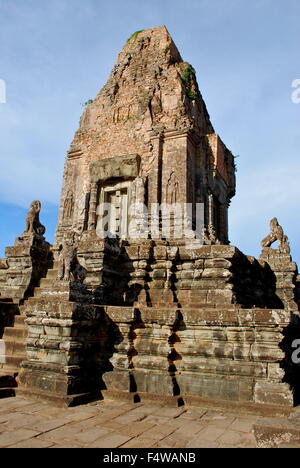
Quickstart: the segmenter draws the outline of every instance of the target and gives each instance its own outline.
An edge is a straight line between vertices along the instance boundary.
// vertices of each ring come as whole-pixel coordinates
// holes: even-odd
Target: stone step
[[[51,280],[53,279],[49,280],[46,278],[41,280],[44,282],[45,280],[45,284],[41,285],[40,286],[35,288],[35,294],[36,292],[37,291],[43,290],[56,291],[69,291],[70,289],[70,282]]]
[[[21,368],[6,364],[3,364],[0,369],[0,374],[3,375],[11,375],[16,377],[18,374]]]
[[[284,442],[278,445],[278,448],[300,448],[300,440],[295,440],[297,441],[288,442]]]
[[[6,345],[8,342],[15,343],[16,343],[16,347],[23,345],[25,345],[25,341],[27,337],[27,333],[25,336],[21,336],[23,337],[12,335],[14,336],[3,336],[3,337],[2,341],[6,344],[4,344],[6,350]],[[5,352],[6,354],[6,351]]]
[[[40,311],[47,311],[49,308],[49,303],[51,303],[51,309],[56,308],[54,309],[59,309],[60,305],[64,302],[64,307],[68,307],[69,303],[71,307],[73,303],[73,302],[69,301],[69,297],[66,299],[63,298],[62,295],[55,295],[51,296],[47,296],[37,297],[33,297],[27,300],[26,303],[25,311],[30,310],[28,311],[32,311],[32,307],[38,307]]]
[[[21,362],[25,360],[25,356],[23,355],[16,355],[12,356],[0,355],[0,363],[0,368],[6,368],[6,366],[9,367],[19,368],[21,363]]]
[[[207,308],[212,309],[216,309],[216,304],[210,303],[206,303],[200,302],[194,301],[196,302],[190,301],[184,302],[183,304],[182,300],[180,303],[182,308],[191,309]]]
[[[55,290],[54,288],[42,288],[44,287],[35,288],[34,297],[37,298],[50,297],[48,298],[60,297],[66,299],[70,298],[69,297],[70,293],[69,285],[61,285],[60,287]]]
[[[150,305],[150,303],[146,304],[143,302],[139,302],[137,301],[133,303],[133,306],[128,305],[124,307],[144,308],[151,308],[151,310],[157,310],[166,309],[166,302],[162,303],[162,302],[157,303],[155,302],[154,304]],[[170,303],[168,309],[169,310],[174,310],[172,309],[178,310],[179,308],[179,304],[177,303]]]
[[[152,303],[151,309],[156,309],[158,310],[163,309],[167,309],[169,310],[170,308],[175,309],[173,308],[181,310],[180,309],[182,308],[191,310],[192,309],[207,308],[212,309],[216,309],[216,306],[213,304],[197,302],[191,302],[183,303],[180,301],[177,303],[170,303],[169,305],[167,301],[160,301],[156,302],[156,301]],[[146,307],[148,306],[144,304],[134,303],[135,308],[136,307],[140,306],[141,307]]]
[[[5,288],[6,296],[8,296],[13,298],[13,302],[16,303],[21,299],[23,298],[24,291],[24,287],[22,286],[18,286],[12,287],[14,286],[10,286]]]
[[[56,280],[55,278],[49,278],[48,276],[45,278],[41,279],[39,287],[41,288],[45,288],[53,286]]]
[[[50,269],[52,270],[48,270],[47,274],[46,279],[50,279],[54,280],[57,279],[58,275],[58,269]]]
[[[259,418],[253,427],[253,431],[256,439],[258,448],[275,448],[279,446],[283,443],[288,443],[295,442],[300,440],[300,425],[299,421],[291,420],[283,418]]]
[[[25,327],[6,327],[4,333],[3,337],[4,341],[5,339],[13,337],[15,339],[22,339],[26,338],[27,334],[27,328]]]
[[[18,328],[22,328],[26,327],[26,322],[25,324],[26,316],[24,315],[15,315],[14,320],[14,327]]]
[[[5,338],[4,343],[4,351],[6,356],[11,355],[22,355],[26,356],[26,346],[25,339],[21,340],[23,341],[17,340],[6,340]]]

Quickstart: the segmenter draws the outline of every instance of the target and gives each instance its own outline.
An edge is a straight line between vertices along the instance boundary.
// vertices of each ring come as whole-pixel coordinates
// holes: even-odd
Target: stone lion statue
[[[30,208],[27,214],[26,218],[26,222],[25,233],[33,233],[37,234],[42,235],[45,233],[45,228],[40,222],[39,216],[41,209],[41,202],[37,200],[36,200],[31,203]]]
[[[72,275],[75,281],[83,282],[86,276],[86,272],[85,268],[81,266],[78,260],[77,255],[77,243],[78,245],[77,233],[73,233],[71,237],[65,239],[61,245],[60,243],[59,263],[58,280],[70,281]]]
[[[274,242],[278,241],[278,247],[280,251],[285,252],[289,252],[290,250],[288,239],[288,238],[284,233],[283,229],[279,224],[277,219],[275,216],[270,222],[270,232],[268,236],[264,238],[261,242],[262,247],[265,248],[271,247],[271,246]]]

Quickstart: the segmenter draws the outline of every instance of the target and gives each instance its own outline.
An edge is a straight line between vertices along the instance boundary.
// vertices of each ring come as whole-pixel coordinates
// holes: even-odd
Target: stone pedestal
[[[56,279],[57,269],[50,270],[47,277],[35,293],[35,297],[27,301],[25,305],[26,321],[28,327],[27,350],[26,360],[22,363],[18,381],[20,394],[53,400],[60,404],[70,405],[91,400],[100,396],[101,367],[98,360],[101,347],[99,325],[104,319],[104,309],[100,306],[89,304],[90,296],[87,291],[85,302],[81,284],[63,282]],[[80,298],[80,303],[72,302],[70,298],[76,299]]]
[[[124,290],[129,278],[129,272],[123,271],[122,266],[122,252],[121,243],[118,239],[110,238],[102,239],[98,237],[96,230],[90,230],[84,232],[80,240],[77,250],[78,261],[82,264],[86,271],[85,285],[93,294],[95,303],[102,304],[120,304],[124,302]]]
[[[266,262],[270,265],[271,269],[275,276],[276,280],[276,294],[286,309],[298,313],[298,305],[296,300],[297,268],[296,263],[292,261],[290,253],[283,252],[279,249],[274,249],[270,247],[264,247],[260,256],[260,260]]]
[[[123,338],[115,346],[115,351],[110,360],[112,366],[103,376],[106,388],[105,394],[116,397],[126,397],[134,401],[150,398],[163,400],[166,396],[176,398],[178,402],[194,403],[215,400],[231,402],[262,404],[277,407],[293,406],[293,388],[285,380],[289,370],[289,361],[280,347],[290,323],[290,318],[284,310],[223,308],[216,309],[206,308],[199,309],[185,308],[174,310],[167,308],[142,307],[135,309],[116,307],[106,307],[106,313],[119,329]]]
[[[0,267],[0,292],[2,297],[12,298],[14,302],[18,304],[28,297],[33,293],[34,287],[38,285],[39,279],[46,275],[48,269],[51,264],[50,244],[45,241],[44,237],[33,233],[26,233],[16,239],[14,246],[8,247],[5,249],[6,259],[2,259]]]

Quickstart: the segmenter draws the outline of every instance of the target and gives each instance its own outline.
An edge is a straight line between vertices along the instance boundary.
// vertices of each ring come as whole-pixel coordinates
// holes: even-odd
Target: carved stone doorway
[[[98,210],[97,211],[98,215],[97,220],[97,232],[102,233],[101,237],[111,236],[112,237],[126,238],[128,231],[128,214],[129,182],[121,182],[113,185],[107,185],[101,188],[100,193]]]

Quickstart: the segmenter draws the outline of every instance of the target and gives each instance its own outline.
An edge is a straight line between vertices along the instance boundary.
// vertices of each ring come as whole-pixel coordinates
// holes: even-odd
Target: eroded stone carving
[[[204,228],[203,243],[206,245],[220,245],[221,243],[216,234],[216,232],[214,226],[211,224],[210,224],[206,227],[208,228]]]
[[[179,188],[179,182],[177,177],[174,171],[173,170],[170,174],[168,182],[167,189],[166,202],[170,204],[173,204],[178,202],[180,189]]]
[[[135,177],[139,174],[140,163],[141,157],[137,154],[132,154],[130,155],[116,156],[116,157],[93,162],[91,163],[89,167],[91,182],[96,183],[100,181],[103,182],[112,178],[118,178],[127,179],[131,177]]]
[[[90,193],[86,192],[88,193],[83,193],[80,197],[78,201],[77,210],[79,216],[76,225],[76,229],[80,232],[81,232],[87,227],[89,210],[90,194]]]
[[[73,193],[72,190],[69,190],[67,194],[67,196],[65,200],[64,205],[63,218],[66,219],[71,219],[73,215],[74,207]]]
[[[290,247],[289,243],[288,238],[284,233],[283,228],[279,224],[277,219],[275,216],[270,222],[270,232],[268,236],[264,238],[261,242],[262,247],[265,248],[271,247],[271,245],[277,241],[278,241],[278,248],[281,252],[286,253],[290,253]]]
[[[145,194],[146,178],[138,177],[133,181],[132,185],[133,193],[133,202],[135,203],[139,203],[144,204],[145,202]]]
[[[37,200],[36,200],[31,203],[30,208],[27,214],[26,219],[26,227],[24,233],[34,233],[39,235],[43,235],[45,232],[45,228],[40,222],[39,216],[41,209],[41,202]]]
[[[8,269],[8,266],[7,259],[3,258],[0,258],[0,269]]]
[[[78,233],[74,232],[61,243],[59,247],[60,251],[59,256],[59,263],[58,278],[59,280],[70,281],[72,275],[75,281],[83,282],[86,276],[85,268],[81,266],[79,262],[77,257],[78,237]]]

